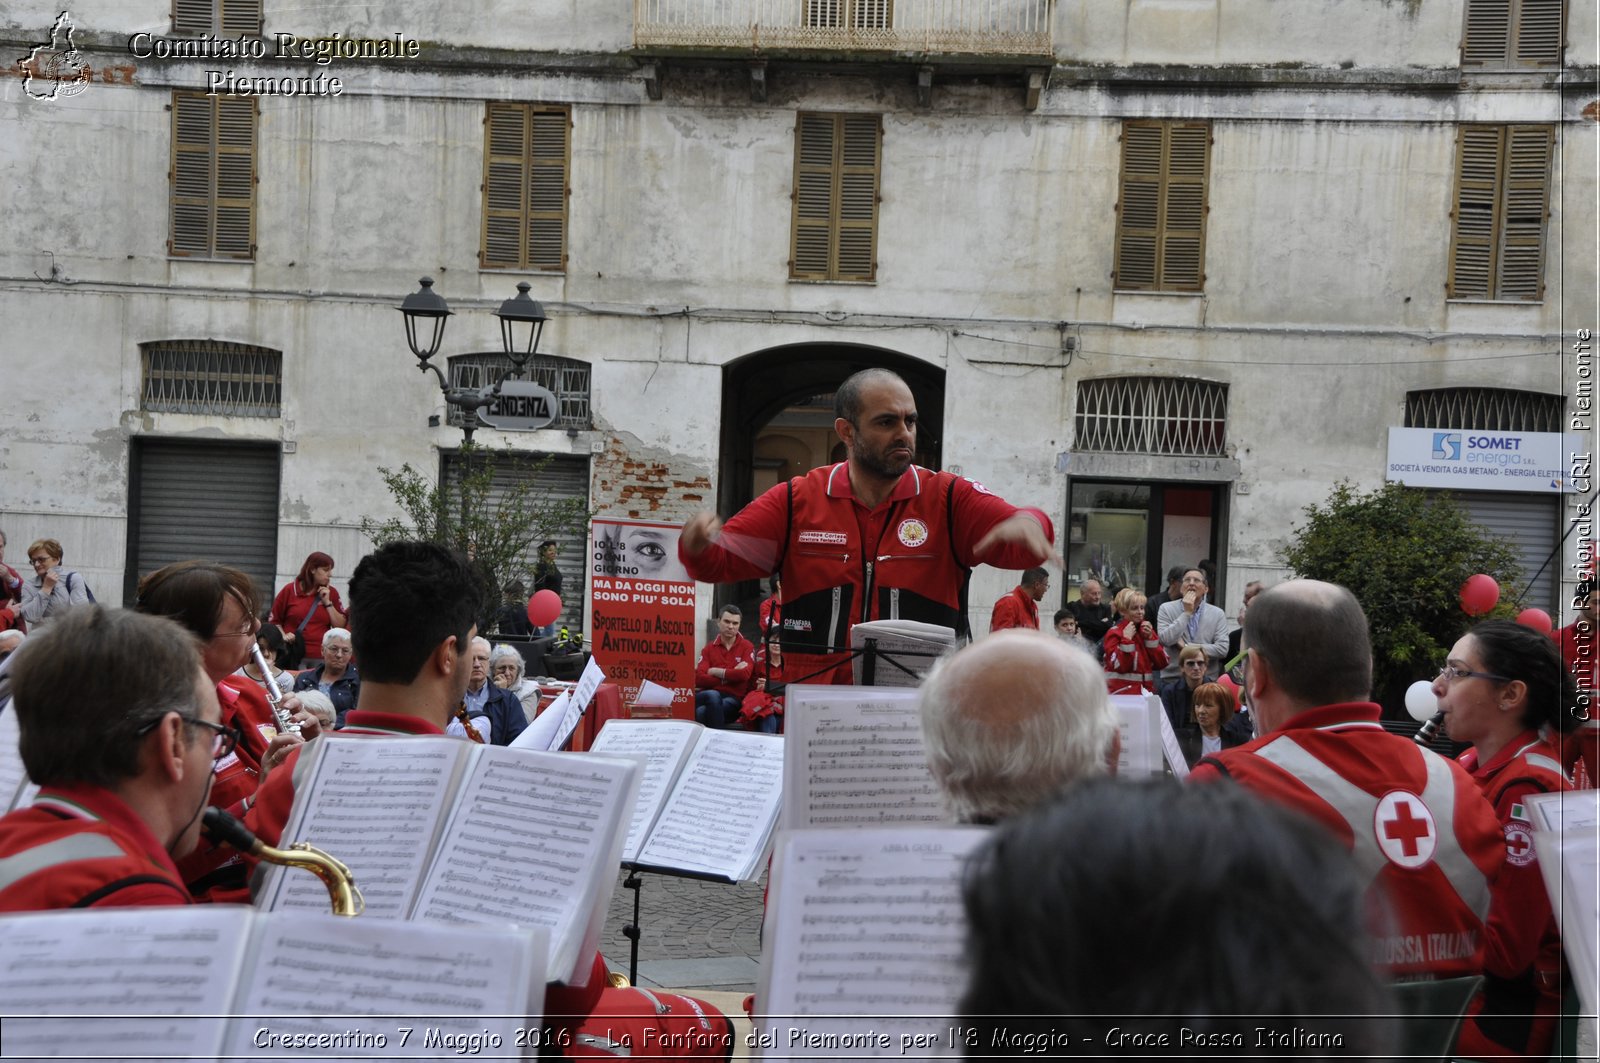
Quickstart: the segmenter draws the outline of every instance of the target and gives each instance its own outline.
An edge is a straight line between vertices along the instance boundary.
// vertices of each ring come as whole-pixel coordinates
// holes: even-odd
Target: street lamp
[[[419,290],[406,297],[398,308],[404,315],[408,346],[419,361],[419,371],[433,371],[446,402],[463,410],[465,441],[471,443],[478,409],[491,404],[499,397],[501,384],[510,373],[501,373],[493,385],[477,388],[452,387],[444,372],[430,361],[440,348],[447,319],[452,313],[443,297],[432,291],[432,277],[421,277]],[[502,303],[496,314],[500,321],[503,353],[513,362],[515,376],[522,377],[529,360],[535,355],[547,318],[541,304],[528,296],[532,286],[524,281],[517,285],[518,294]]]

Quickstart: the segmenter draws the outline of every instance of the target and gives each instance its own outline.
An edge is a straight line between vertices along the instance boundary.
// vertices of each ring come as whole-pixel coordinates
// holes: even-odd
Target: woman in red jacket
[[[322,663],[322,636],[330,628],[347,626],[348,617],[337,591],[330,583],[335,561],[328,554],[318,551],[309,554],[295,580],[281,588],[273,601],[269,620],[280,627],[288,647],[288,659],[283,663],[287,667],[312,668]]]
[[[1116,595],[1113,604],[1121,619],[1107,631],[1103,645],[1104,651],[1103,664],[1108,676],[1108,691],[1113,694],[1153,693],[1155,678],[1168,663],[1168,655],[1158,638],[1155,628],[1145,618],[1146,595],[1132,588],[1125,588]]]

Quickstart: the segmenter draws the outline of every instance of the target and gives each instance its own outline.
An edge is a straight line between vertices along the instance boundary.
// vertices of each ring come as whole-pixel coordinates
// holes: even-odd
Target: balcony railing
[[[748,51],[800,50],[804,51],[1049,56],[1053,54],[1050,19],[1053,0],[635,0],[635,45],[641,47],[709,48]]]

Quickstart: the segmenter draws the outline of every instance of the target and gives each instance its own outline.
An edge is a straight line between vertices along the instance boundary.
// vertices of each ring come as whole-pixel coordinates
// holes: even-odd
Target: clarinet
[[[471,722],[463,698],[455,711],[455,718],[461,722],[469,740],[478,744],[484,744],[484,740],[481,734]]]
[[[1421,746],[1429,746],[1433,740],[1444,720],[1445,713],[1441,710],[1425,723],[1413,736],[1414,742]]]
[[[264,689],[279,731],[296,735],[300,734],[301,728],[299,723],[294,720],[282,704],[283,697],[274,679],[270,668],[258,643],[252,643],[251,652],[254,663],[263,676]]]

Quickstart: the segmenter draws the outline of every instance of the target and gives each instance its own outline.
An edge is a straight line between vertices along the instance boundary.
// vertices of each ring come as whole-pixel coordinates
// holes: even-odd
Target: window
[[[1507,126],[1468,124],[1458,130],[1458,166],[1455,190],[1448,296],[1453,299],[1541,301],[1543,296],[1542,267],[1554,128],[1547,126]]]
[[[1565,0],[1467,0],[1462,48],[1462,67],[1469,69],[1559,68],[1562,62],[1564,31]]]
[[[1119,377],[1083,381],[1078,385],[1074,448],[1083,451],[1185,456],[1225,456],[1228,385],[1208,381],[1158,377]]]
[[[892,11],[892,0],[805,0],[805,26],[820,28],[885,29],[891,27]]]
[[[1209,122],[1128,121],[1124,123],[1114,287],[1125,290],[1201,291],[1204,282],[1203,259],[1210,139]]]
[[[558,412],[550,428],[588,430],[593,427],[590,400],[590,366],[584,362],[556,356],[537,355],[527,363],[526,378],[550,391],[558,400]],[[479,353],[452,357],[448,359],[450,386],[473,389],[490,386],[513,367],[511,359],[502,353]],[[456,427],[464,426],[469,415],[475,428],[484,426],[475,413],[467,414],[457,406],[449,406],[448,423]]]
[[[483,269],[565,270],[567,262],[566,238],[571,117],[567,107],[490,102],[486,117],[483,240],[479,262]]]
[[[168,253],[174,256],[249,260],[254,258],[254,205],[257,115],[255,98],[180,92],[173,94],[173,137],[171,182],[171,233]]]
[[[1494,388],[1460,387],[1407,392],[1405,427],[1504,432],[1560,432],[1563,413],[1562,396],[1533,392]]]
[[[278,419],[281,410],[282,352],[265,348],[213,341],[179,341],[141,344],[142,379],[140,409],[144,411],[255,417]]]
[[[197,36],[205,34],[259,36],[262,30],[262,0],[173,0],[172,23],[174,35]]]
[[[882,118],[878,115],[800,113],[797,120],[796,135],[791,278],[804,280],[871,281],[875,279],[875,250]]]

